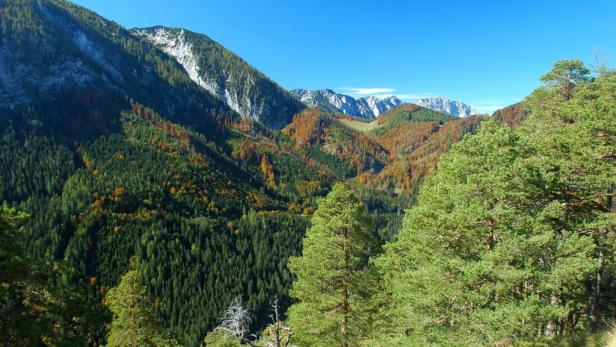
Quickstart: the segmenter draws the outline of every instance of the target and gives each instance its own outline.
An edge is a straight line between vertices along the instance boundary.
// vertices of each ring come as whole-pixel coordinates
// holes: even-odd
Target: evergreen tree
[[[562,228],[577,230],[580,234],[592,237],[594,248],[593,257],[596,263],[592,278],[587,280],[586,284],[589,290],[583,294],[588,301],[581,312],[588,320],[588,327],[594,330],[606,325],[614,315],[615,274],[616,266],[614,256],[616,245],[614,241],[616,230],[614,197],[616,193],[616,92],[616,75],[608,73],[591,82],[577,85],[573,91],[570,100],[560,101],[556,95],[560,92],[547,88],[542,88],[534,92],[525,102],[531,111],[528,120],[520,130],[535,141],[541,149],[543,165],[558,179],[552,194],[565,207],[566,217]]]
[[[111,289],[106,296],[106,303],[113,313],[113,320],[111,324],[108,340],[108,346],[179,346],[177,342],[165,334],[162,325],[156,318],[153,302],[147,294],[145,287],[140,283],[139,272],[132,270],[125,274],[117,287]]]
[[[369,258],[376,250],[377,244],[374,238],[370,220],[363,205],[348,186],[344,184],[336,184],[328,196],[319,201],[317,209],[312,219],[312,226],[308,229],[304,244],[303,255],[299,257],[292,257],[288,266],[297,277],[290,294],[299,301],[289,309],[289,322],[293,330],[293,340],[303,346],[355,346],[368,334],[370,299],[370,278],[373,274],[369,267]]]
[[[23,292],[30,278],[30,268],[24,256],[21,239],[23,230],[19,226],[25,220],[26,216],[11,209],[5,204],[0,206],[0,327],[2,344],[35,343],[29,335],[30,329],[26,329],[31,321],[23,319],[26,314],[26,309],[21,301]]]
[[[616,179],[616,134],[614,89],[616,78],[606,77],[576,87],[570,100],[562,99],[559,89],[541,88],[524,102],[530,107],[530,116],[518,131],[504,128],[491,121],[483,123],[477,135],[467,137],[443,158],[437,171],[423,184],[417,205],[408,212],[397,240],[386,247],[385,255],[378,261],[390,298],[394,329],[384,331],[381,343],[385,345],[491,345],[518,344],[552,336],[572,334],[579,329],[596,328],[613,316],[614,244],[616,225],[613,202]]]
[[[588,81],[589,77],[590,71],[583,63],[581,60],[562,60],[555,63],[552,70],[541,76],[541,81],[545,83],[547,86],[559,89],[562,97],[566,100],[570,99],[574,88],[580,83],[583,82]]]
[[[101,328],[108,315],[88,292],[88,288],[78,284],[66,289],[61,280],[62,274],[68,272],[63,263],[47,263],[29,258],[25,255],[23,246],[24,226],[28,215],[9,208],[5,204],[0,206],[0,332],[0,344],[8,346],[32,346],[55,345],[67,346],[92,345],[96,339],[104,334]]]

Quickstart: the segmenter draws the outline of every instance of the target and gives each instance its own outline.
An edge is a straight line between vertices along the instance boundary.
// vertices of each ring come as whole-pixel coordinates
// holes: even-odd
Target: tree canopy
[[[504,345],[535,341],[544,337],[573,334],[577,331],[605,326],[613,316],[615,231],[616,223],[613,201],[616,184],[616,122],[615,77],[607,77],[577,86],[569,101],[553,96],[561,90],[539,89],[526,100],[529,116],[519,129],[513,130],[489,121],[483,123],[478,134],[467,137],[444,156],[438,169],[423,185],[417,205],[408,211],[396,241],[385,247],[385,255],[377,261],[391,299],[391,310],[395,312],[394,332],[388,331],[382,341],[403,345]]]
[[[572,91],[575,86],[582,82],[588,81],[590,77],[590,70],[585,66],[581,60],[560,60],[555,63],[552,70],[541,76],[541,81],[545,83],[546,85],[551,87],[560,88],[562,97],[566,100],[571,98]]]
[[[131,270],[124,275],[117,287],[110,289],[105,298],[106,304],[113,314],[113,318],[107,342],[107,345],[111,347],[116,346],[120,347],[127,346],[141,347],[142,346],[158,346],[163,347],[180,346],[175,340],[165,335],[163,327],[157,318],[153,301],[148,295],[145,288],[141,283],[139,274],[136,270]]]
[[[370,256],[376,254],[378,245],[374,236],[366,209],[347,184],[336,184],[327,197],[319,200],[318,207],[313,216],[311,226],[306,233],[302,256],[291,258],[289,264],[291,270],[297,278],[291,290],[291,294],[298,302],[289,309],[289,322],[293,331],[293,341],[299,345],[315,346],[319,345],[338,346],[355,346],[367,334],[370,323],[369,306],[373,272],[370,268],[368,260]]]

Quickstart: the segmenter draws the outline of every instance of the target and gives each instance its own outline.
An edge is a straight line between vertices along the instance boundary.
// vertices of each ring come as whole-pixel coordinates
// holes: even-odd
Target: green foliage
[[[18,0],[12,2],[11,6],[3,6],[0,10],[0,16],[4,19],[0,24],[1,36],[20,45],[25,45],[40,39],[49,33],[44,30],[44,24],[36,14],[35,9],[31,6],[31,2],[27,0]]]
[[[20,227],[27,217],[24,213],[19,213],[4,204],[0,206],[0,330],[2,334],[1,340],[4,345],[30,344],[35,345],[40,343],[39,336],[41,328],[36,320],[39,316],[28,301],[31,294],[32,276],[32,267],[24,256],[22,240],[24,230]]]
[[[141,243],[143,247],[139,256],[143,263],[143,275],[150,285],[150,293],[160,299],[161,313],[169,327],[180,332],[182,339],[194,344],[219,323],[219,318],[232,298],[238,295],[247,297],[247,306],[256,316],[255,328],[263,326],[268,322],[269,304],[273,297],[278,296],[288,302],[287,291],[292,279],[286,265],[288,257],[299,253],[301,242],[301,234],[297,232],[306,226],[302,218],[289,219],[285,214],[267,214],[249,213],[238,221],[230,222],[231,230],[220,221],[212,221],[201,217],[183,221],[181,225],[164,228],[157,226],[155,230],[143,236]]]
[[[33,195],[45,195],[56,194],[61,191],[64,182],[75,169],[72,154],[67,148],[46,137],[28,137],[20,141],[13,128],[8,128],[0,139],[0,200],[22,201]]]
[[[371,279],[374,274],[368,263],[369,257],[377,252],[378,245],[372,233],[370,222],[364,207],[349,187],[343,184],[336,184],[328,196],[319,201],[318,207],[312,219],[312,225],[306,234],[302,256],[292,258],[289,263],[289,267],[297,277],[290,294],[299,301],[289,309],[289,322],[293,330],[293,338],[299,345],[314,346],[318,345],[343,346],[354,345],[368,333],[371,317],[370,313]]]
[[[333,171],[334,176],[339,179],[342,179],[350,177],[354,174],[352,166],[348,162],[343,160],[338,156],[326,152],[320,148],[315,146],[310,148],[308,153],[308,157],[325,166],[329,168]]]
[[[117,287],[110,289],[105,298],[106,304],[113,314],[113,318],[110,328],[109,336],[107,342],[108,347],[118,346],[122,347],[127,346],[180,346],[175,340],[165,335],[161,323],[157,320],[153,302],[146,292],[145,288],[140,282],[139,272],[132,270],[124,275]]]
[[[22,243],[23,231],[18,227],[27,217],[25,214],[16,212],[4,204],[0,206],[0,278],[2,282],[0,284],[0,299],[4,305],[11,294],[17,292],[19,286],[23,285],[29,274],[29,268],[26,260],[23,255]],[[3,326],[7,323],[3,322]]]
[[[541,81],[545,83],[548,87],[560,89],[562,97],[566,100],[570,99],[572,91],[578,84],[588,81],[590,72],[589,68],[586,68],[581,60],[560,60],[555,63],[552,70],[541,76]]]
[[[384,327],[381,340],[391,344],[414,345],[473,345],[518,344],[538,342],[541,337],[576,333],[581,328],[594,328],[613,315],[614,235],[616,224],[612,200],[616,181],[614,117],[616,105],[613,92],[616,80],[607,77],[576,87],[570,102],[554,96],[561,91],[549,89],[539,90],[524,103],[531,109],[528,119],[517,132],[490,121],[483,123],[477,135],[467,137],[442,159],[438,171],[427,180],[420,192],[418,204],[408,212],[396,242],[389,244],[378,264],[389,292],[394,319],[390,326]]]
[[[299,252],[307,218],[286,212],[287,201],[265,189],[259,189],[261,183],[202,135],[162,119],[152,111],[136,109],[141,115],[128,112],[122,116],[122,133],[99,137],[95,140],[81,143],[73,150],[45,137],[25,135],[23,140],[8,127],[3,134],[3,154],[13,157],[18,154],[17,166],[2,160],[5,177],[12,177],[0,198],[18,205],[33,216],[25,225],[25,248],[30,256],[51,261],[65,260],[68,268],[58,290],[87,285],[90,293],[83,299],[100,301],[105,288],[116,285],[127,269],[128,259],[135,255],[140,256],[144,283],[148,293],[159,300],[156,310],[184,344],[196,346],[216,323],[221,312],[223,299],[239,294],[249,298],[248,304],[256,315],[253,330],[269,324],[267,316],[270,300],[277,295],[285,307],[288,303],[287,292],[292,279],[286,265],[288,257]],[[100,305],[89,305],[101,319],[91,319],[91,339],[104,344],[104,323],[108,316]],[[285,159],[271,152],[272,161],[282,175]],[[25,164],[39,168],[35,175],[25,169]],[[288,170],[301,170],[299,165]]]
[[[0,201],[8,203],[0,207],[0,345],[103,345],[112,315],[101,303],[105,293],[114,316],[108,342],[112,345],[177,345],[172,336],[187,346],[199,346],[234,296],[243,296],[254,317],[251,332],[269,325],[270,303],[279,297],[281,313],[296,299],[288,314],[295,340],[302,345],[541,345],[594,343],[596,333],[613,319],[616,309],[615,208],[613,202],[616,186],[616,74],[604,72],[594,80],[579,60],[559,61],[541,80],[546,83],[508,116],[516,126],[528,110],[527,120],[515,131],[487,121],[476,136],[468,136],[449,153],[424,185],[423,178],[455,143],[476,130],[482,118],[457,119],[412,105],[397,107],[370,124],[360,124],[369,137],[350,128],[336,117],[312,109],[301,113],[281,133],[254,122],[238,121],[238,115],[190,80],[180,65],[153,45],[89,11],[62,0],[14,0],[0,4],[0,33],[6,66],[23,66],[25,76],[4,103],[0,128]],[[195,45],[201,69],[220,84],[226,84],[267,111],[263,121],[276,128],[302,105],[264,76],[207,37],[185,32]],[[335,182],[356,176],[354,190],[337,184],[314,215],[302,249],[302,238],[317,197],[325,194]],[[221,339],[216,330],[205,339],[209,345],[237,345],[237,341]],[[412,205],[421,184],[418,204],[409,211],[397,236],[401,210]],[[375,236],[391,241],[384,256],[371,262],[380,248]],[[129,269],[128,258],[137,257],[139,269]],[[258,342],[270,343],[271,325]]]
[[[206,335],[204,341],[207,346],[220,347],[239,347],[243,345],[238,340],[227,335],[222,330],[216,329]]]
[[[60,263],[53,265],[33,260],[25,256],[23,248],[23,225],[27,216],[3,205],[0,209],[0,329],[3,333],[0,340],[3,345],[27,345],[31,346],[54,345],[83,345],[92,344],[104,333],[104,329],[99,329],[101,322],[107,318],[107,314],[83,286],[77,285],[67,288],[61,283],[61,274],[69,270]]]
[[[398,127],[402,124],[407,122],[414,123],[433,121],[444,123],[457,117],[441,112],[421,107],[411,104],[404,104],[388,111],[375,120],[379,125],[367,132],[368,136],[377,137],[382,135],[390,129]]]
[[[356,180],[351,182],[355,193],[365,206],[368,213],[371,219],[371,223],[374,227],[374,233],[383,241],[388,241],[393,240],[400,229],[402,225],[402,220],[405,210],[410,207],[415,203],[415,197],[411,196],[397,195],[393,189],[386,187],[377,187],[371,184],[362,184]]]

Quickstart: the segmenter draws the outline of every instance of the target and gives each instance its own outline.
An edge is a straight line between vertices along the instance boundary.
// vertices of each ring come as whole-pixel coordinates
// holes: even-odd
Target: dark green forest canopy
[[[197,345],[209,330],[215,326],[224,307],[236,294],[245,297],[255,315],[255,330],[267,323],[270,301],[278,295],[286,308],[291,277],[286,267],[286,258],[299,252],[307,221],[302,210],[315,204],[313,193],[322,194],[333,180],[328,170],[316,165],[307,166],[294,152],[256,149],[253,154],[267,157],[268,166],[263,171],[256,162],[236,158],[232,146],[234,140],[259,142],[254,138],[238,132],[227,126],[238,119],[227,107],[191,82],[176,62],[115,24],[84,9],[62,1],[2,1],[2,38],[14,49],[9,57],[30,68],[34,77],[43,80],[57,72],[47,68],[68,61],[82,61],[86,82],[68,81],[60,87],[39,94],[34,87],[28,105],[20,104],[2,110],[0,145],[0,200],[31,216],[24,222],[22,247],[27,257],[55,264],[65,270],[59,278],[59,292],[85,286],[84,306],[98,311],[99,319],[90,319],[84,327],[74,327],[75,337],[92,344],[104,343],[109,312],[100,303],[109,288],[116,286],[128,267],[129,257],[139,258],[139,273],[148,293],[157,303],[156,312],[163,320],[165,328],[187,345]],[[110,71],[80,48],[73,37],[81,32],[112,65]],[[298,191],[299,184],[286,177],[319,184],[307,193]],[[26,344],[53,344],[56,340],[42,341],[47,333],[39,331]],[[277,175],[272,182],[268,181],[268,169]],[[265,138],[266,143],[276,145],[276,138]],[[24,79],[24,90],[28,90],[30,82]]]
[[[158,119],[148,121],[134,114],[125,114],[121,133],[103,136],[72,149],[49,138],[27,135],[22,141],[11,127],[6,129],[2,141],[2,198],[32,215],[26,222],[25,247],[31,257],[61,261],[72,269],[68,274],[67,283],[89,283],[100,297],[128,270],[128,259],[135,254],[140,260],[140,271],[149,293],[158,300],[157,309],[168,327],[186,343],[197,343],[217,322],[217,318],[228,301],[236,295],[244,296],[259,319],[254,323],[266,322],[270,300],[277,295],[284,300],[291,278],[286,267],[286,259],[301,250],[301,239],[306,226],[306,217],[287,211],[288,200],[262,184],[223,153],[211,148],[202,136]]]

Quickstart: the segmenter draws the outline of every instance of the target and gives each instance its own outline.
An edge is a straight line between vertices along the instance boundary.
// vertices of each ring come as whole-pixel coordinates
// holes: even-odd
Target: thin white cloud
[[[504,103],[503,101],[499,100],[486,100],[482,101],[479,101],[475,104],[480,105],[499,105]]]
[[[506,104],[493,104],[489,105],[483,105],[475,107],[476,110],[482,113],[491,113],[499,109],[501,109],[507,106]]]
[[[340,87],[337,91],[343,94],[347,94],[353,96],[368,96],[372,95],[376,96],[383,95],[394,95],[396,90],[392,88],[373,88],[351,87]]]
[[[511,105],[521,100],[521,98],[517,98],[513,97],[514,98],[508,98],[500,100],[484,100],[476,102],[475,105],[478,105],[475,107],[479,112],[486,113],[491,113],[497,110]]]

